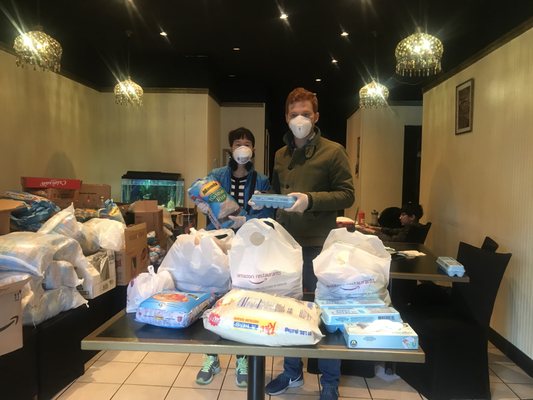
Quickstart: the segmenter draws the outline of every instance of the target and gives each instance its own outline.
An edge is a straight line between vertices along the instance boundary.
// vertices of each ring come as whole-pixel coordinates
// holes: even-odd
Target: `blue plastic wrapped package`
[[[327,331],[331,333],[343,328],[343,324],[363,322],[368,323],[379,320],[389,320],[398,322],[402,321],[399,312],[391,307],[357,307],[353,308],[330,308],[322,309],[321,317]]]
[[[254,194],[250,200],[257,206],[261,206],[273,208],[289,208],[293,206],[296,200],[296,198],[292,196],[277,194]]]
[[[236,216],[244,213],[239,205],[225,190],[218,181],[206,177],[195,181],[188,190],[188,194],[202,212],[207,215],[216,229],[230,228],[235,222],[228,218],[231,215]]]
[[[25,202],[28,207],[22,207],[15,210],[11,213],[11,220],[12,230],[17,231],[30,231],[35,232],[39,230],[43,223],[56,213],[60,211],[59,207],[49,200],[43,197],[24,192],[11,191],[7,191],[2,194],[2,197]]]
[[[209,293],[195,292],[185,292],[172,290],[160,292],[143,301],[139,306],[136,313],[136,321],[162,327],[173,328],[184,328],[189,326],[199,318],[203,311],[213,304],[214,300],[214,296]]]

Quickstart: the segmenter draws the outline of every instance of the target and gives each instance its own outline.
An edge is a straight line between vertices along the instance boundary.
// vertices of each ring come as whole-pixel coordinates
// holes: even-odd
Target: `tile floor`
[[[195,376],[202,363],[202,354],[196,354],[120,351],[107,351],[98,353],[86,366],[86,373],[68,386],[53,399],[56,400],[190,400],[246,400],[246,389],[238,388],[235,384],[235,356],[220,355],[221,364],[224,368],[209,385],[203,386],[195,384]],[[492,400],[515,399],[533,399],[533,378],[530,377],[497,349],[489,343],[489,357]],[[371,379],[349,376],[342,376],[340,387],[340,399],[423,400],[422,396],[401,379],[382,379],[378,375]],[[305,400],[318,399],[319,395],[318,375],[305,374],[304,387],[290,389],[282,395],[270,398],[273,400]],[[266,357],[267,382],[282,370],[282,358],[274,357]]]

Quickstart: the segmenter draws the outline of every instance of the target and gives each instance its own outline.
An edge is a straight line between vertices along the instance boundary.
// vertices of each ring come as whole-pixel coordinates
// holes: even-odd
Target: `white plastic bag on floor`
[[[310,345],[317,343],[323,336],[319,328],[320,318],[320,312],[318,307],[315,303],[302,301],[291,298],[253,291],[233,289],[216,302],[212,308],[204,312],[202,317],[204,328],[213,332],[226,339],[233,340],[243,343],[273,346]]]
[[[249,219],[237,232],[229,252],[229,259],[232,283],[233,288],[255,290],[271,294],[302,299],[302,272],[303,262],[301,246],[295,240],[281,225],[272,219],[266,218],[264,219]]]
[[[127,297],[126,312],[129,313],[136,312],[140,303],[157,293],[167,290],[175,290],[174,282],[170,273],[166,270],[160,270],[156,273],[153,266],[151,265],[147,267],[149,272],[141,273],[129,282],[127,289]]]
[[[228,257],[224,249],[229,247],[234,235],[233,229],[224,229],[207,231],[191,229],[191,233],[179,235],[161,264],[158,271],[168,270],[172,276],[177,289],[186,292],[201,292],[214,293],[221,295],[227,292],[231,286]]]
[[[390,301],[387,289],[389,277],[391,257],[380,239],[375,236],[367,235],[357,232],[350,232],[343,228],[331,230],[326,240],[321,253],[313,260],[314,272],[318,280],[315,296],[325,298],[368,297],[378,296],[388,304]]]

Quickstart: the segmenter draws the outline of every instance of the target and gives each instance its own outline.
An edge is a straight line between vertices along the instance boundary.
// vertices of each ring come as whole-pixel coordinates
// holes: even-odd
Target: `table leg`
[[[265,356],[248,356],[248,379],[247,396],[247,400],[264,400],[265,394]]]

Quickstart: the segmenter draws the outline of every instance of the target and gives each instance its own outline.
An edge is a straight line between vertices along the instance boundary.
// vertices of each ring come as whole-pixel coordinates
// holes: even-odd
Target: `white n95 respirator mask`
[[[289,122],[289,127],[293,134],[297,138],[302,139],[309,135],[313,126],[311,120],[301,115],[296,116],[298,117],[292,118]]]
[[[251,148],[247,146],[240,146],[233,151],[232,156],[235,161],[239,164],[243,165],[247,163],[251,160],[252,156],[253,153]]]

